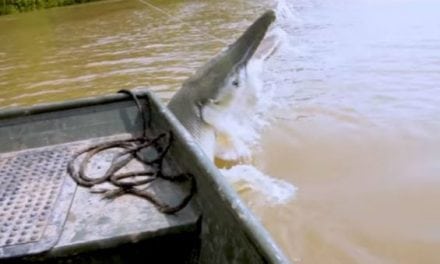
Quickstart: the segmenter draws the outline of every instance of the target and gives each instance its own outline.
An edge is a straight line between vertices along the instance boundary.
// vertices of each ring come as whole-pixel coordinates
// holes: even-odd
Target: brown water
[[[298,0],[278,2],[278,26],[286,32],[285,46],[266,64],[265,84],[277,89],[277,101],[284,107],[277,111],[273,123],[264,130],[259,150],[254,153],[256,167],[273,177],[286,180],[298,187],[296,197],[286,204],[261,203],[246,195],[249,203],[293,261],[301,263],[440,263],[440,86],[440,6],[435,0],[351,1]],[[276,5],[270,1],[147,1],[166,11],[166,15],[139,1],[108,1],[10,16],[0,17],[0,106],[7,107],[47,102],[114,92],[122,88],[151,87],[166,101],[188,75],[232,40],[266,7]]]

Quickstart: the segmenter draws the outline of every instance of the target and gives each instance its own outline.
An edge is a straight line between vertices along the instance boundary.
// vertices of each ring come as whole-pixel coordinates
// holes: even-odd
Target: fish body
[[[225,129],[223,122],[227,116],[238,115],[245,117],[250,114],[258,99],[258,91],[255,76],[251,76],[249,72],[250,63],[254,66],[259,64],[261,60],[251,60],[264,38],[270,26],[275,19],[275,12],[271,10],[266,12],[255,21],[233,44],[209,61],[184,82],[181,88],[170,100],[168,107],[199,144],[209,158],[215,159],[217,141],[220,136],[232,132]]]

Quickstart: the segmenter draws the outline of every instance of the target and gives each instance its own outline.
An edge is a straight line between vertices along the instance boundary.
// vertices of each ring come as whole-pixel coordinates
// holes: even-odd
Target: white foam
[[[242,94],[236,97],[233,108],[232,106],[229,112],[223,112],[220,120],[216,120],[215,125],[217,133],[217,142],[216,157],[226,160],[238,160],[247,159],[251,156],[252,148],[258,144],[260,140],[261,131],[268,123],[267,118],[263,117],[262,113],[266,113],[271,104],[273,104],[272,93],[268,90],[263,91],[263,83],[261,77],[264,63],[260,60],[252,60],[248,65],[245,72],[239,73],[243,75],[241,79],[246,81],[243,83]]]
[[[277,16],[277,21],[279,22],[300,23],[301,21],[295,10],[291,7],[292,3],[286,2],[286,0],[278,0],[277,2],[276,0],[276,5],[275,9]]]
[[[295,196],[297,189],[298,188],[288,182],[275,178],[262,172],[252,165],[236,165],[229,169],[221,169],[223,174],[231,184],[236,185],[245,183],[241,187],[245,187],[250,189],[262,200],[267,203],[273,204],[284,204],[292,200]]]

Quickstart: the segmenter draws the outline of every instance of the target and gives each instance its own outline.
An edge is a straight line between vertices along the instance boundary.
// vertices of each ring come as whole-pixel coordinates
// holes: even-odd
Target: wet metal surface
[[[82,187],[78,187],[64,227],[63,232],[58,243],[50,254],[57,256],[69,256],[73,253],[88,252],[93,250],[109,248],[124,244],[136,243],[147,239],[169,235],[194,232],[199,214],[191,203],[175,214],[167,215],[158,211],[155,205],[145,199],[128,194],[111,199],[105,199],[103,193],[92,193],[101,190],[110,190],[115,188],[107,183],[103,183],[91,189]],[[157,195],[159,199],[170,204],[178,204],[188,191],[188,186],[158,180],[148,185],[148,190]],[[99,175],[105,172],[116,154],[122,150],[112,149],[99,154],[92,159],[87,167],[87,172],[91,175]],[[65,145],[77,151],[85,147],[99,143],[130,138],[129,134],[122,134],[112,136],[74,142]],[[145,169],[144,165],[134,159],[124,167],[120,172],[127,172]],[[165,171],[173,173],[180,170],[179,166],[170,159],[166,159]]]
[[[181,249],[193,245],[197,247],[194,253],[189,252],[190,259],[198,258],[201,263],[288,263],[279,250],[256,219],[242,203],[220,173],[169,111],[161,106],[157,98],[151,94],[145,93],[151,98],[153,114],[154,133],[165,130],[171,130],[177,139],[170,149],[170,156],[165,160],[164,169],[174,173],[187,172],[195,176],[199,187],[196,195],[190,204],[178,213],[171,215],[161,214],[153,205],[138,197],[130,195],[124,195],[112,200],[104,200],[102,193],[90,193],[89,189],[77,187],[70,208],[57,208],[55,212],[69,212],[60,238],[55,246],[46,254],[23,259],[45,261],[65,259],[70,263],[90,263],[96,260],[91,254],[101,252],[99,258],[107,263],[109,259],[117,260],[116,263],[122,263],[122,255],[139,257],[139,252],[166,258],[177,256],[175,250],[169,255],[170,249]],[[48,151],[56,149],[69,149],[70,154],[100,142],[133,137],[137,130],[132,125],[124,126],[126,133],[121,132],[121,126],[117,121],[100,128],[90,130],[88,125],[90,120],[121,120],[107,118],[110,108],[122,107],[121,111],[116,111],[116,117],[119,112],[126,113],[127,105],[119,100],[109,104],[108,100],[103,102],[102,98],[63,103],[71,108],[67,111],[60,111],[59,107],[45,106],[37,114],[35,106],[13,114],[0,113],[0,119],[15,119],[3,124],[8,136],[12,134],[8,126],[20,131],[23,139],[33,135],[34,140],[16,145],[15,140],[6,140],[0,145],[3,151],[8,151],[39,146],[47,146],[34,151]],[[157,182],[156,186],[148,187],[153,191],[171,203],[175,200],[180,200],[182,193],[179,187]],[[91,175],[104,170],[115,154],[110,151],[92,159],[87,168]],[[59,116],[44,126],[34,126],[40,120],[55,116]],[[0,155],[0,160],[31,151],[10,153]],[[153,242],[155,247],[148,246],[143,250],[139,251],[138,243]],[[197,240],[182,243],[176,238],[181,236]],[[127,164],[127,170],[132,170],[140,164]],[[77,130],[56,129],[75,126]],[[164,261],[168,263],[181,263],[181,257],[178,261]],[[71,116],[81,115],[81,122]],[[135,263],[132,258],[123,263]],[[98,104],[97,107],[89,108],[89,104]],[[108,105],[102,109],[99,105],[104,103]],[[115,100],[123,95],[113,95]],[[115,252],[115,247],[121,248],[120,252]],[[73,105],[81,108],[74,110]],[[65,181],[72,180],[66,176]],[[85,260],[80,256],[88,256]],[[46,131],[56,131],[51,134]],[[82,140],[85,136],[89,140]]]
[[[172,215],[163,215],[148,201],[132,195],[126,195],[112,199],[105,199],[102,193],[93,193],[87,188],[78,187],[67,173],[67,164],[75,152],[85,147],[101,142],[131,137],[125,134],[115,136],[99,138],[16,152],[11,152],[0,155],[0,259],[29,255],[47,251],[56,256],[66,256],[75,253],[140,241],[169,234],[177,234],[194,231],[199,216],[192,206],[188,206],[181,211]],[[158,181],[147,187],[162,199],[172,204],[179,202],[186,192],[186,188],[162,181]],[[98,174],[108,167],[117,151],[108,151],[91,160],[87,170],[93,175]],[[140,162],[131,162],[121,171],[128,171],[142,169]],[[165,170],[170,171],[179,170],[175,163],[168,159]],[[98,188],[108,189],[112,187],[102,183]]]
[[[4,154],[0,156],[0,258],[18,256],[30,253],[38,253],[49,249],[57,242],[76,188],[72,181],[68,176],[65,168],[71,154],[69,148],[59,147],[54,148],[33,150]]]

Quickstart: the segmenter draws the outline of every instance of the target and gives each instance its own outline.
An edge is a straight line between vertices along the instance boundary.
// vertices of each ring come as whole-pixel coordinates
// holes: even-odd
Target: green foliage
[[[96,1],[98,0],[0,0],[0,15],[15,13],[20,12],[25,12],[37,9],[49,8],[54,7],[69,5],[88,2]]]

